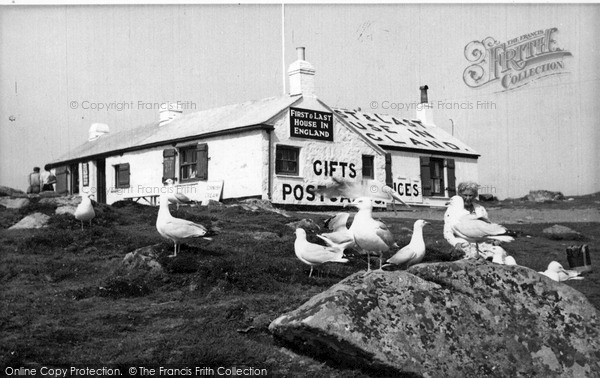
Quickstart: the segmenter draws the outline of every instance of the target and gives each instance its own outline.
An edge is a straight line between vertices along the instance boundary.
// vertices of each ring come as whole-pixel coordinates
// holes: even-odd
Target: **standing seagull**
[[[355,207],[359,210],[355,216],[352,224],[349,230],[353,234],[355,243],[361,249],[360,254],[367,254],[367,264],[368,262],[367,274],[371,271],[370,264],[369,254],[375,254],[379,256],[379,271],[382,267],[382,258],[383,252],[387,252],[391,248],[398,248],[389,229],[383,222],[373,219],[372,214],[372,200],[367,197],[361,197],[354,200],[350,205]]]
[[[494,240],[504,242],[510,242],[514,240],[513,236],[514,232],[508,230],[503,226],[490,222],[488,219],[480,218],[464,209],[464,200],[459,196],[454,196],[449,207],[456,207],[458,211],[452,212],[455,214],[452,219],[447,219],[450,223],[452,231],[457,237],[464,239],[470,243],[479,243]]]
[[[180,248],[180,244],[188,239],[205,236],[208,230],[203,226],[190,221],[173,217],[170,212],[168,205],[169,199],[167,194],[160,195],[160,206],[156,223],[156,227],[160,235],[165,238],[172,240],[174,243],[174,254],[168,257],[175,257]]]
[[[580,280],[584,278],[580,276],[580,272],[572,270],[565,270],[561,264],[555,261],[549,263],[546,271],[539,273],[548,277],[555,281],[560,282],[573,279],[574,280]]]
[[[337,244],[322,238],[323,240],[328,241],[329,246],[327,247],[321,245],[308,242],[306,238],[306,231],[300,227],[295,230],[296,238],[294,245],[294,250],[298,259],[311,267],[309,277],[311,277],[313,271],[313,267],[328,262],[336,262],[345,263],[349,261],[343,257],[343,252],[347,245],[348,244]]]
[[[420,263],[425,255],[426,249],[423,234],[423,226],[431,224],[423,220],[418,220],[414,222],[412,237],[409,244],[401,249],[393,256],[387,260],[387,264],[383,266],[397,265],[405,269],[413,265]]]
[[[83,221],[89,221],[91,226],[91,221],[95,216],[95,212],[92,205],[90,197],[94,194],[86,194],[81,196],[82,200],[80,204],[76,208],[74,215],[76,219],[81,221],[81,228],[83,231]]]

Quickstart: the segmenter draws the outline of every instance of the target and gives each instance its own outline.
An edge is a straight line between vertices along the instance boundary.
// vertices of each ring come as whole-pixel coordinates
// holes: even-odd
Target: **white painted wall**
[[[209,160],[208,167],[208,180],[188,183],[176,183],[176,190],[193,199],[200,201],[204,199],[207,183],[224,181],[222,199],[235,198],[251,196],[263,196],[265,174],[264,169],[267,151],[265,147],[265,132],[258,130],[244,133],[228,135],[206,139],[198,140],[198,143],[207,143]],[[162,183],[163,167],[163,150],[172,146],[161,146],[138,151],[129,152],[106,158],[106,176],[107,204],[128,198],[145,196],[159,195],[168,191]],[[130,184],[128,188],[116,188],[116,182],[115,165],[129,163],[130,167]],[[79,165],[80,175],[80,192],[85,193],[97,193],[96,170],[96,161],[90,161],[90,183],[89,187],[83,187],[81,164]],[[179,164],[179,154],[176,158],[177,176]]]
[[[349,129],[334,116],[334,142],[294,137],[290,137],[289,118],[289,111],[285,110],[276,121],[273,138],[272,155],[273,173],[275,169],[275,151],[278,144],[289,146],[295,146],[300,148],[300,157],[299,176],[274,175],[273,182],[273,202],[283,204],[322,205],[340,205],[340,200],[324,198],[313,193],[316,186],[330,184],[333,177],[350,181],[362,181],[362,154],[374,156],[375,174],[375,181],[385,182],[385,156],[379,152],[366,142],[357,134]],[[298,103],[293,107],[324,112],[330,111],[313,98],[304,98]],[[332,161],[348,163],[344,170],[338,165],[335,172],[325,175],[321,169],[323,165]],[[315,169],[315,161],[321,161]]]
[[[422,197],[422,191],[420,165],[420,157],[424,156],[447,159],[450,158],[455,160],[455,169],[456,185],[463,181],[478,181],[478,167],[476,159],[463,157],[454,157],[431,154],[400,151],[392,151],[392,171],[393,181],[396,185],[396,190],[402,197],[405,202],[415,204],[421,204],[431,206],[444,206],[448,199],[440,198]],[[398,185],[403,185],[407,183],[412,183],[410,192],[406,192],[406,187],[398,190]],[[415,191],[412,185],[417,185],[417,190]],[[486,193],[486,191],[480,189],[480,193]]]

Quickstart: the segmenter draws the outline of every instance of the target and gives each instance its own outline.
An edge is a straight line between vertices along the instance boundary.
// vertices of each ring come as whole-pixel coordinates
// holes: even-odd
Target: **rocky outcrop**
[[[555,282],[526,267],[498,265],[483,260],[422,264],[411,267],[408,271],[375,272],[363,278],[362,272],[352,275],[326,291],[314,297],[299,308],[276,319],[269,327],[274,336],[290,347],[347,365],[388,372],[392,375],[435,377],[466,377],[551,376],[574,377],[591,376],[600,370],[600,314],[581,293],[563,284]]]
[[[137,249],[127,254],[124,258],[121,266],[128,271],[144,271],[153,274],[159,274],[163,272],[163,266],[157,261],[158,255],[155,249],[158,248],[158,244],[154,246],[148,246]]]
[[[34,213],[27,216],[22,219],[16,224],[10,227],[9,230],[18,229],[36,229],[41,228],[46,226],[50,217],[47,215],[40,213]]]
[[[22,208],[26,206],[30,203],[29,199],[25,198],[18,198],[2,197],[4,198],[0,198],[0,205],[4,206],[5,208],[14,209],[18,209]]]
[[[578,240],[583,238],[582,234],[568,227],[560,225],[554,225],[551,227],[547,228],[542,231],[545,236],[550,239],[557,240]]]
[[[0,186],[0,196],[21,197],[27,197],[26,193],[20,190],[5,186]]]
[[[560,192],[556,192],[545,190],[532,190],[524,199],[529,201],[540,202],[548,202],[560,200],[564,200],[565,199],[564,195]]]

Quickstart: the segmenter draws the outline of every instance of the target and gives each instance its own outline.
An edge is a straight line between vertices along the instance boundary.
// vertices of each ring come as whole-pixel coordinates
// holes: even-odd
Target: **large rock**
[[[428,377],[480,377],[484,376],[507,377],[523,376],[556,377],[587,377],[600,373],[600,314],[582,294],[568,286],[553,281],[526,267],[498,265],[484,261],[463,260],[458,262],[422,264],[411,267],[408,271],[374,272],[363,279],[362,272],[352,275],[326,291],[314,297],[299,308],[276,319],[269,327],[276,337],[288,346],[347,365],[385,372],[387,376],[403,374]]]
[[[42,213],[34,213],[25,217],[20,221],[16,224],[10,227],[9,229],[36,229],[41,228],[46,226],[50,217]]]
[[[81,197],[72,195],[68,196],[50,197],[42,198],[39,200],[39,204],[54,205],[58,207],[65,206],[76,206],[81,203]]]
[[[542,231],[545,236],[551,239],[558,240],[578,240],[584,237],[580,233],[568,227],[560,225],[554,225],[548,228],[547,228]]]
[[[560,192],[556,192],[545,190],[533,190],[524,198],[529,201],[540,202],[546,202],[559,200],[563,200],[565,199],[564,195]]]
[[[3,197],[5,198],[0,198],[0,205],[10,209],[18,209],[22,208],[26,206],[30,203],[29,199],[25,198],[17,198]]]
[[[159,246],[157,245],[154,246],[148,246],[137,249],[127,254],[126,255],[123,260],[122,265],[127,271],[145,271],[154,274],[159,274],[163,272],[163,266],[157,261],[158,255],[155,249]]]
[[[4,186],[0,186],[0,196],[22,197],[27,197],[26,193],[20,190]]]

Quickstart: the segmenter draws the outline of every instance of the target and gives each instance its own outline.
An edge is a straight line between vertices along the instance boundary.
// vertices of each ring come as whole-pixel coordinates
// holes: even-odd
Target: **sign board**
[[[419,179],[400,177],[398,177],[393,179],[393,188],[396,193],[401,196],[402,200],[406,203],[422,203],[423,199],[421,185],[421,180]]]
[[[216,201],[220,201],[223,187],[223,181],[210,181],[206,183],[205,194],[204,198],[201,205],[207,205],[210,200]]]
[[[333,141],[333,114],[331,113],[317,111],[290,107],[290,136],[294,137],[329,141]]]

